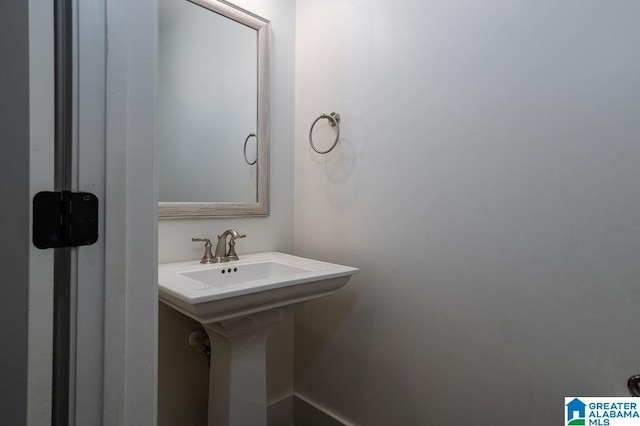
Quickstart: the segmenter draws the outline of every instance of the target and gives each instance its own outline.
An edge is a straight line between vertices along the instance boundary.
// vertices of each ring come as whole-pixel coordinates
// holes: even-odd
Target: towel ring
[[[254,133],[250,133],[245,140],[244,145],[243,152],[244,158],[248,165],[254,165],[257,161],[257,150],[256,153],[256,158],[253,162],[249,162],[249,161],[247,158],[246,150],[248,141],[251,137],[255,137],[257,142],[257,137]]]
[[[339,125],[340,121],[340,114],[333,112],[331,114],[327,115],[323,113],[312,123],[309,134],[309,138],[310,144],[314,151],[320,154],[326,154],[333,150],[337,144],[340,134],[340,129]],[[312,137],[313,128],[319,120],[324,118],[327,119],[332,127],[336,127],[336,136],[334,141],[332,145],[328,150],[324,151],[319,151],[315,146]]]

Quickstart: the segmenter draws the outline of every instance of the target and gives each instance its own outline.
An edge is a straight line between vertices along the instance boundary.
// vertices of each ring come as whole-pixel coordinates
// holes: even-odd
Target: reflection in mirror
[[[160,218],[253,215],[264,215],[268,214],[268,39],[268,22],[248,12],[215,0],[159,0],[159,20],[158,142]]]

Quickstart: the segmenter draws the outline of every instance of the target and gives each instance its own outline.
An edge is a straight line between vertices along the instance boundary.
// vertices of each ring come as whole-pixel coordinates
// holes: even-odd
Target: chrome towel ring
[[[248,158],[247,160],[247,155],[246,151],[247,145],[248,140],[252,137],[255,137],[256,139],[256,144],[257,142],[257,137],[254,133],[250,133],[245,140],[243,150],[244,158],[248,165],[254,165],[257,161],[257,150],[256,153],[256,158],[253,162],[249,162]]]
[[[332,114],[327,115],[323,113],[312,123],[309,133],[309,138],[310,144],[314,151],[320,154],[326,154],[333,150],[337,144],[340,134],[340,129],[339,125],[340,121],[340,115],[335,112],[330,113]],[[316,124],[319,120],[324,118],[328,120],[331,126],[336,128],[336,136],[334,141],[332,145],[329,149],[325,151],[321,151],[316,148],[313,141],[312,135],[313,129]]]

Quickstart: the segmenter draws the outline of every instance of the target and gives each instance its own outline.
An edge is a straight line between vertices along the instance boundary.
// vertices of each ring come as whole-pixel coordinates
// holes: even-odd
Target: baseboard
[[[298,394],[293,394],[273,403],[269,405],[267,410],[268,418],[268,426],[355,426],[334,413],[303,396]]]
[[[268,405],[267,410],[267,426],[294,426],[294,395],[290,395]]]

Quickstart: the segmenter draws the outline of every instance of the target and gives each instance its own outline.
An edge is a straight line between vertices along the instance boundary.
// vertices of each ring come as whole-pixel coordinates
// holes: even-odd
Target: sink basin
[[[197,261],[192,261],[159,265],[159,296],[161,301],[200,322],[206,324],[270,309],[302,302],[329,294],[345,285],[353,274],[357,274],[359,269],[275,252],[242,255],[240,260],[214,264],[202,264]]]

